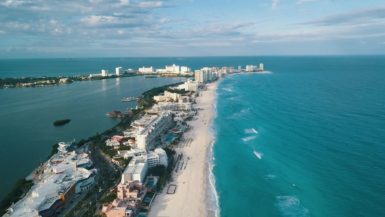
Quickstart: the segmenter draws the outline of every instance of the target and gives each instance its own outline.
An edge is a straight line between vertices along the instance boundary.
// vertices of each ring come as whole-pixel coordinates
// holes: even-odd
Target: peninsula
[[[231,67],[205,67],[194,72],[194,80],[190,79],[185,82],[152,89],[142,94],[138,102],[138,108],[130,110],[122,115],[120,123],[113,128],[77,143],[60,143],[56,145],[52,156],[31,174],[27,179],[31,186],[29,190],[25,189],[19,201],[8,201],[8,207],[4,217],[11,217],[22,216],[29,212],[34,216],[96,216],[119,217],[154,216],[183,216],[186,212],[193,216],[215,216],[219,210],[208,211],[206,200],[207,192],[215,188],[209,178],[211,158],[209,154],[213,144],[214,136],[211,127],[215,112],[217,81],[222,77],[232,73],[245,73],[262,72],[263,68],[250,65],[243,69],[235,69]]]

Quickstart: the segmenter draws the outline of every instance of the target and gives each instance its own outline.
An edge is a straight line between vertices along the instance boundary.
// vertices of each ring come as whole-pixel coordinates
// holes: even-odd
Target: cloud
[[[356,25],[369,24],[381,22],[384,22],[385,16],[385,8],[371,8],[373,9],[368,9],[362,10],[346,13],[329,16],[321,19],[303,23],[303,24],[307,24],[321,26],[347,25]]]
[[[271,5],[272,9],[276,9],[278,6],[280,2],[280,0],[272,0],[272,7]]]
[[[303,4],[307,3],[316,2],[320,0],[297,0],[297,2],[295,3],[299,4]]]
[[[266,22],[259,22],[248,19],[224,19],[227,15],[203,16],[197,11],[187,16],[183,10],[190,9],[185,5],[177,5],[182,2],[178,0],[68,0],[64,1],[30,0],[3,0],[0,4],[0,52],[6,50],[10,52],[20,53],[24,52],[59,53],[79,53],[100,54],[121,52],[122,55],[137,54],[168,54],[175,52],[175,56],[180,52],[212,53],[227,50],[227,54],[244,50],[255,51],[255,47],[265,46],[284,45],[307,43],[330,42],[347,40],[352,43],[361,40],[379,44],[385,40],[385,8],[369,9],[338,14],[304,22],[292,24],[289,20],[273,19],[272,23]],[[282,2],[278,0],[271,0],[271,9],[276,9]],[[294,0],[298,4],[304,4],[313,0]],[[270,10],[265,12],[280,16]],[[168,7],[176,7],[169,11]]]
[[[141,8],[159,8],[163,6],[163,1],[143,1],[145,2],[141,2],[137,5]]]

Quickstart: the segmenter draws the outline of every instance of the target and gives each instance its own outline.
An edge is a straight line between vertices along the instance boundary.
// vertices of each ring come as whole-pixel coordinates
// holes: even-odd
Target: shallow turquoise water
[[[224,79],[219,88],[218,115],[216,121],[217,141],[214,148],[216,185],[220,198],[221,216],[323,216],[384,216],[385,210],[385,72],[385,56],[352,56],[298,57],[206,57],[184,58],[116,58],[0,60],[0,77],[85,74],[106,68],[111,71],[118,65],[128,68],[147,66],[162,67],[167,64],[188,65],[194,69],[206,66],[233,66],[263,63],[274,74],[264,75],[237,75]],[[121,96],[136,95],[154,86],[166,84],[169,80],[157,80],[137,78],[124,78],[119,81],[115,80],[84,82],[51,88],[11,89],[0,90],[0,199],[15,180],[26,175],[48,156],[52,144],[58,141],[85,138],[113,126],[116,122],[105,117],[105,113],[114,109],[123,109],[129,106],[120,102]],[[59,129],[52,127],[53,120],[67,117],[72,119],[71,123]],[[254,133],[253,128],[259,133]]]
[[[309,57],[307,58],[279,59],[271,66],[273,73],[263,75],[259,74],[235,75],[225,78],[219,86],[218,95],[217,116],[215,123],[217,138],[214,146],[216,187],[220,198],[221,216],[250,216],[267,217],[282,216],[292,217],[313,216],[317,217],[362,216],[385,216],[385,67],[385,57]]]

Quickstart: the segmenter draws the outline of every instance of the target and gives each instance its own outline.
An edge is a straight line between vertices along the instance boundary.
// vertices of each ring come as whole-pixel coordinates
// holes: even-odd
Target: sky
[[[208,56],[291,55],[362,55],[385,54],[385,0],[379,0],[179,0],[0,0],[0,58],[61,57],[113,57]]]

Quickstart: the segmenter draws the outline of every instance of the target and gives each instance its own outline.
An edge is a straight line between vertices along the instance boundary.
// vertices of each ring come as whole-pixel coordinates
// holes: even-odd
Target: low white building
[[[181,96],[180,94],[171,92],[169,91],[164,91],[164,94],[162,95],[154,96],[153,98],[156,102],[173,101],[175,102],[179,100]]]
[[[189,79],[190,80],[188,80],[182,84],[176,87],[176,89],[188,91],[195,92],[199,91],[198,90],[199,85],[197,81],[193,81]]]
[[[170,66],[166,66],[165,69],[165,73],[167,73],[180,74],[180,66],[174,64]]]
[[[121,183],[123,184],[127,184],[133,181],[137,181],[141,183],[143,183],[145,177],[147,173],[148,168],[148,164],[147,159],[148,158],[140,156],[138,157],[134,157],[124,171],[121,178]]]
[[[106,146],[113,147],[119,147],[120,145],[121,144],[117,141],[112,139],[107,139],[105,143],[106,143]]]
[[[192,109],[192,104],[189,102],[175,102],[177,103],[171,102],[159,102],[152,107],[152,111],[156,112],[169,111],[191,111]]]
[[[257,66],[253,65],[246,65],[246,67],[245,71],[248,72],[253,72],[257,71]]]
[[[145,74],[149,74],[154,73],[154,69],[151,65],[151,67],[142,67],[138,69],[139,73]]]
[[[147,153],[145,149],[132,148],[131,150],[126,150],[118,151],[118,155],[119,155],[125,159],[129,159],[127,158],[132,157],[143,156],[147,154]]]
[[[108,70],[102,69],[101,72],[101,76],[103,77],[107,77],[108,75]]]
[[[191,68],[190,68],[186,66],[181,66],[180,69],[180,73],[182,74],[186,74],[191,72]]]

